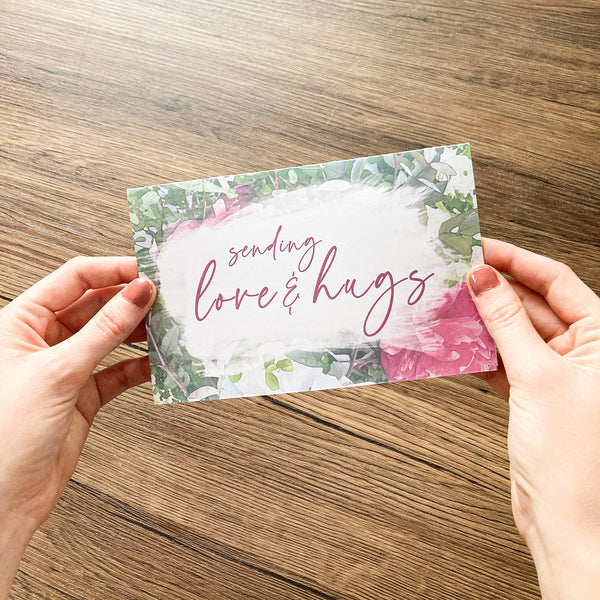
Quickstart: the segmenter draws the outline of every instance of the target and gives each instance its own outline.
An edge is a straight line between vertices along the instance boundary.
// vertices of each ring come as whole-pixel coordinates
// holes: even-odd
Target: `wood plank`
[[[600,17],[595,0],[559,3],[412,1],[303,0],[142,2],[5,0],[0,9],[0,307],[72,255],[132,254],[125,193],[127,187],[330,160],[465,141],[471,141],[483,231],[568,263],[591,287],[600,293],[600,206],[597,182]],[[339,599],[424,598],[540,598],[533,564],[513,525],[509,497],[505,404],[474,377],[459,378],[168,407],[151,406],[149,385],[125,394],[100,413],[74,476],[59,506],[32,542],[15,583],[13,598],[334,598]],[[144,345],[120,347],[104,364],[144,353]]]
[[[20,575],[14,588],[12,597],[67,599],[112,598],[142,599],[173,598],[191,600],[199,598],[240,599],[262,599],[267,597],[311,600],[324,599],[328,596],[287,578],[257,568],[225,554],[216,547],[209,548],[201,538],[181,540],[181,532],[174,527],[157,523],[155,519],[91,488],[72,482],[67,488],[55,512],[36,534],[22,563]],[[49,553],[56,558],[51,565],[44,560]],[[71,535],[74,527],[79,531],[77,536]]]

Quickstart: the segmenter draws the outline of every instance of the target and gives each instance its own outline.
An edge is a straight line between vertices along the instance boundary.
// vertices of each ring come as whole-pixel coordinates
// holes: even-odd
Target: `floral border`
[[[481,244],[469,144],[454,145],[252,173],[166,184],[127,190],[135,250],[139,269],[157,284],[157,299],[146,321],[155,400],[158,404],[257,394],[255,379],[249,390],[244,387],[245,374],[235,373],[218,378],[205,376],[201,360],[189,354],[182,340],[182,326],[166,309],[160,289],[160,276],[156,262],[161,245],[170,237],[186,229],[221,220],[249,205],[301,187],[337,180],[394,190],[404,187],[421,188],[424,192],[420,213],[422,220],[439,239],[438,251],[448,266],[444,283],[448,291],[423,331],[435,332],[436,340],[406,347],[372,344],[359,348],[328,348],[313,352],[292,352],[265,362],[262,392],[267,393],[304,389],[308,380],[310,389],[317,389],[412,379],[495,368],[495,354],[492,343],[475,310],[462,279]],[[451,336],[442,335],[450,326]]]

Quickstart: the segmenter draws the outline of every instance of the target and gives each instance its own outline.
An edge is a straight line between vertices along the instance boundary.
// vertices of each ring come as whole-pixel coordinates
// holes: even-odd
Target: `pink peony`
[[[252,205],[247,199],[250,192],[250,185],[245,185],[235,187],[236,198],[221,198],[214,202],[212,206],[212,213],[202,221],[188,220],[171,225],[166,228],[163,237],[164,240],[172,241],[182,235],[201,227],[211,227],[231,217],[236,216],[244,208]]]
[[[200,227],[200,223],[194,220],[187,220],[168,227],[166,228],[163,238],[171,241],[181,236],[181,235],[199,228]]]
[[[254,204],[245,200],[248,196],[250,186],[239,186],[235,189],[237,193],[238,188],[248,188],[248,190],[242,190],[243,193],[235,198],[226,198],[215,201],[212,207],[213,211],[213,214],[205,218],[201,226],[213,226],[225,220],[225,219],[236,218],[241,210]]]
[[[235,187],[235,193],[239,201],[246,201],[248,198],[251,190],[251,186],[248,184],[244,184],[246,185],[240,185]]]
[[[465,282],[460,282],[451,288],[433,304],[414,314],[414,331],[398,339],[380,341],[381,361],[390,381],[398,381],[494,370],[498,365],[493,341],[482,321],[471,298]]]

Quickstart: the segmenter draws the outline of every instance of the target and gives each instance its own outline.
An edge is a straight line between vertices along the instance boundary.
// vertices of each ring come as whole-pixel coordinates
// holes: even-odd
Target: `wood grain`
[[[587,283],[600,292],[598,163],[600,11],[595,0],[526,3],[506,0],[496,2],[311,0],[127,2],[5,0],[0,7],[0,307],[72,255],[132,254],[125,188],[467,141],[471,141],[483,232],[568,262]],[[474,377],[458,378],[167,407],[152,407],[148,385],[124,394],[99,414],[76,472],[57,508],[33,539],[15,582],[12,598],[75,599],[266,599],[539,599],[533,564],[511,521],[506,443],[507,410],[503,402]],[[143,354],[143,345],[123,346],[110,360]]]

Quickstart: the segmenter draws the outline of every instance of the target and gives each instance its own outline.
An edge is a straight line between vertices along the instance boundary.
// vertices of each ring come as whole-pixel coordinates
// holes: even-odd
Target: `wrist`
[[[558,523],[554,523],[553,527],[534,531],[528,537],[527,542],[535,563],[543,600],[596,600],[600,588],[600,536],[590,536],[587,532],[583,535],[559,527]]]
[[[9,507],[0,505],[0,599],[7,598],[11,588],[12,582],[19,566],[20,561],[35,530],[35,528],[27,517],[20,515]]]

